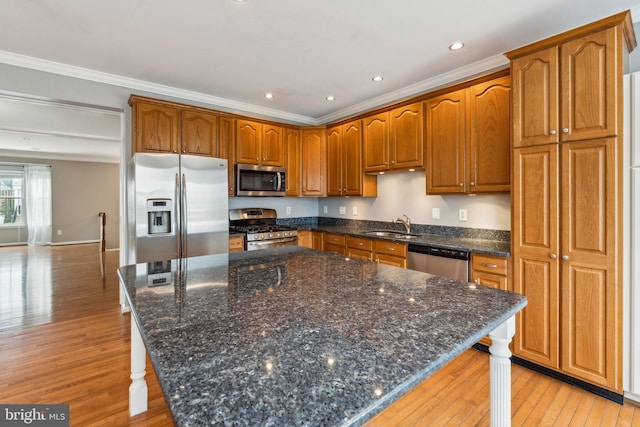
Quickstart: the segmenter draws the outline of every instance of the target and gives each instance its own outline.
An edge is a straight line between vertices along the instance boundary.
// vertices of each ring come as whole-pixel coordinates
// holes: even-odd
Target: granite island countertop
[[[302,229],[321,231],[363,237],[401,242],[415,245],[428,246],[449,249],[463,250],[474,253],[508,257],[510,256],[510,242],[479,238],[461,237],[453,235],[433,234],[416,232],[417,237],[409,240],[390,237],[372,236],[364,233],[374,230],[390,230],[386,227],[374,227],[374,228],[345,225],[323,225],[311,225],[304,227],[298,227]]]
[[[525,306],[527,300],[521,295],[422,273],[293,246],[216,255],[121,267],[118,271],[137,324],[176,424],[180,426],[211,425],[312,426],[361,425]]]

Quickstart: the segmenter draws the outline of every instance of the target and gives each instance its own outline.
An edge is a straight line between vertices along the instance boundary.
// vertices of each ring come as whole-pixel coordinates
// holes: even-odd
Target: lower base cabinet
[[[229,238],[229,252],[239,252],[244,251],[244,237],[242,236],[232,236],[230,237]]]
[[[505,290],[509,290],[509,283],[508,276],[509,272],[508,265],[508,259],[505,257],[494,256],[475,253],[471,255],[471,263],[470,280],[474,283],[489,287]],[[478,341],[483,345],[491,346],[491,339],[487,336]]]

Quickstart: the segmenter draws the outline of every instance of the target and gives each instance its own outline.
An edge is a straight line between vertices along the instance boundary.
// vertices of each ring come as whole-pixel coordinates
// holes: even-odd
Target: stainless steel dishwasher
[[[408,268],[414,270],[463,281],[469,281],[469,252],[462,250],[447,249],[428,246],[414,245],[410,244],[408,247]]]

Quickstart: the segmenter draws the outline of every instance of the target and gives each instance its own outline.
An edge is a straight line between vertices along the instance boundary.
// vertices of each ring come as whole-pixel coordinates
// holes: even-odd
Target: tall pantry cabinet
[[[513,352],[517,356],[618,394],[622,393],[622,156],[622,77],[626,67],[628,54],[636,44],[629,13],[625,12],[507,53],[512,73],[512,142],[513,146],[512,191],[512,245],[514,290],[528,297],[528,306],[519,313]]]

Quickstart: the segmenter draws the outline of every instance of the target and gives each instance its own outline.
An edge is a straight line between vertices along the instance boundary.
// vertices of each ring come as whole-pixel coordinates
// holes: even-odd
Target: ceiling
[[[221,109],[298,124],[324,124],[508,65],[504,52],[628,9],[640,15],[640,0],[537,0],[533,1],[489,0],[428,1],[422,0],[230,0],[191,0],[187,2],[160,0],[120,0],[98,1],[57,0],[1,0],[0,5],[0,62],[85,78],[213,105]],[[447,47],[456,41],[462,41],[466,47],[456,52]],[[371,80],[376,74],[385,77],[380,83]],[[267,91],[275,96],[271,99],[264,98]],[[336,97],[332,102],[325,99],[330,95]]]

